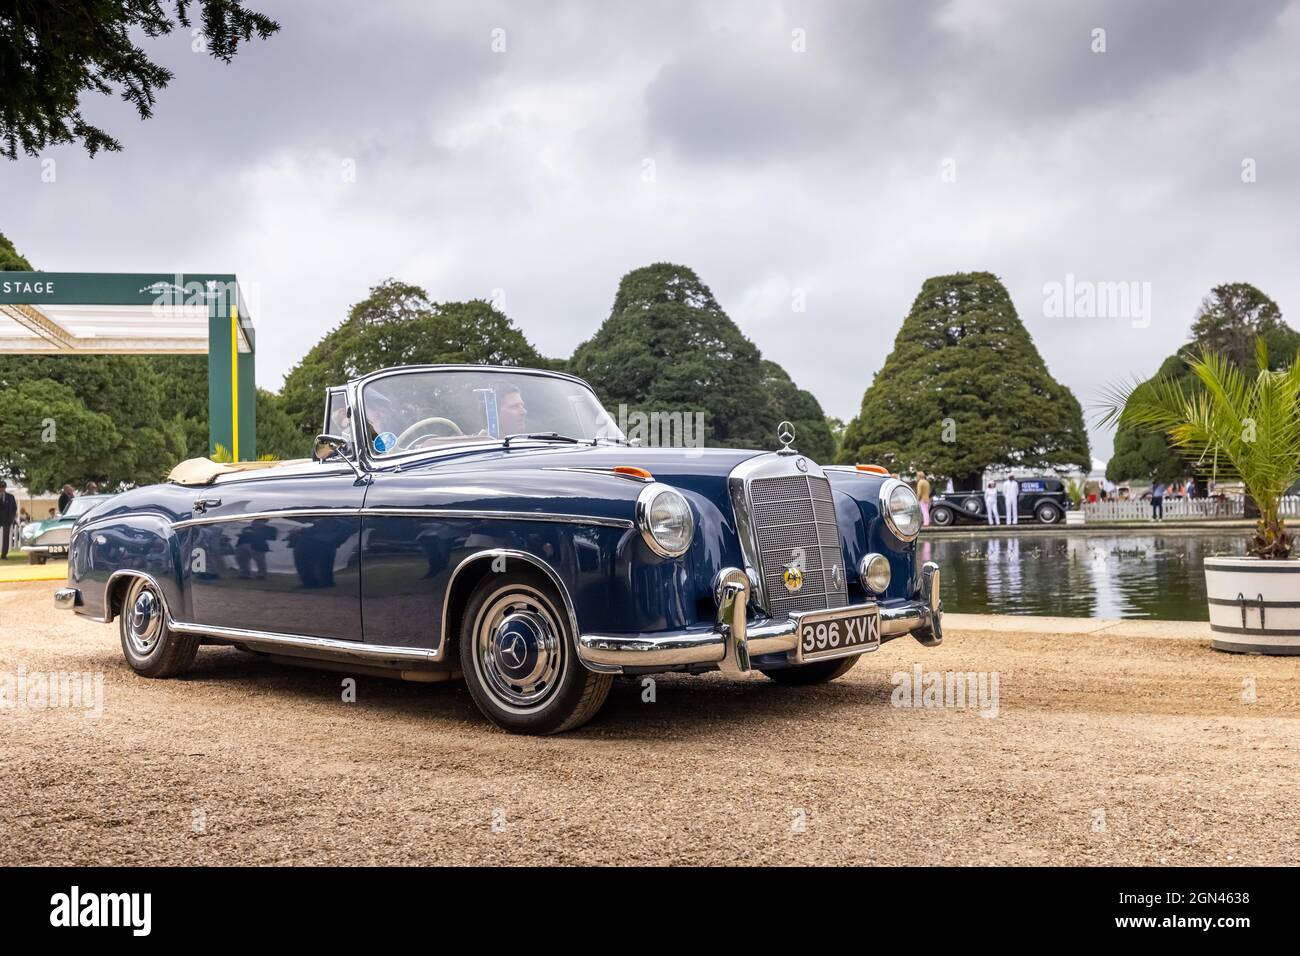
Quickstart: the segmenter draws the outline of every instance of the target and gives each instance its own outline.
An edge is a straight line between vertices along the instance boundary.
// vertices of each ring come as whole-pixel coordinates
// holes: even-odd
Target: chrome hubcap
[[[508,709],[525,712],[538,709],[553,695],[568,664],[568,656],[561,630],[547,602],[531,588],[515,586],[503,595],[488,602],[481,613],[476,629],[475,666],[484,684],[498,701]]]
[[[146,584],[137,593],[126,621],[126,636],[133,652],[142,657],[147,656],[156,645],[161,634],[163,625],[161,607],[157,597]]]

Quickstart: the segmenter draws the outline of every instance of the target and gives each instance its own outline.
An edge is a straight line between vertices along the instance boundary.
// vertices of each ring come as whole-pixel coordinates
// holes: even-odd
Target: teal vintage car
[[[30,564],[44,564],[50,556],[67,556],[72,528],[78,518],[112,497],[112,495],[82,495],[74,498],[64,513],[44,520],[29,522],[23,526],[20,543],[21,550],[27,553]]]

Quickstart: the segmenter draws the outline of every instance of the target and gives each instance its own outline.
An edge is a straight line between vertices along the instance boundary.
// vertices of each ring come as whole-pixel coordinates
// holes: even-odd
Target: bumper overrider
[[[797,665],[806,662],[799,638],[800,618],[811,615],[824,616],[830,611],[860,612],[867,604],[795,614],[782,621],[748,622],[751,583],[743,570],[729,567],[718,574],[715,585],[718,604],[717,621],[713,628],[638,635],[583,634],[579,640],[579,655],[588,669],[616,673],[633,670],[714,664],[725,673],[738,674],[750,671],[752,658],[777,654],[787,654],[785,665]],[[921,591],[918,600],[878,605],[880,642],[847,648],[837,655],[817,654],[818,661],[831,656],[849,656],[877,650],[879,643],[909,634],[928,647],[942,643],[940,569],[933,561],[924,563],[921,574]]]

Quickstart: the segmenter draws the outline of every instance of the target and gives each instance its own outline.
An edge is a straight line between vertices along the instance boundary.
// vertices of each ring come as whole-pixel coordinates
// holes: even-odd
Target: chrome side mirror
[[[348,464],[355,476],[358,484],[367,482],[368,478],[361,470],[357,462],[347,454],[349,444],[346,439],[341,436],[323,433],[317,436],[314,443],[312,457],[315,462],[322,463],[332,460],[336,457],[340,458]]]
[[[329,434],[320,434],[315,439],[312,456],[314,461],[321,462],[328,461],[336,455],[346,457],[347,440],[341,436]]]

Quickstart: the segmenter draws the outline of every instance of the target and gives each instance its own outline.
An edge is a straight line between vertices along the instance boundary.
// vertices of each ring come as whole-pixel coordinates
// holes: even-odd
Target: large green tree
[[[481,364],[540,367],[554,365],[543,358],[509,319],[486,301],[433,303],[423,288],[390,279],[371,289],[368,297],[350,308],[348,318],[321,339],[287,375],[281,393],[282,407],[302,436],[314,436],[321,426],[326,388],[382,368],[410,364]]]
[[[894,347],[864,395],[859,415],[847,425],[839,454],[839,461],[879,463],[898,473],[919,470],[952,479],[960,487],[977,487],[985,468],[1090,468],[1089,448],[1081,407],[1071,391],[1052,378],[1002,283],[988,271],[937,276],[926,280],[895,339]]]
[[[31,264],[16,249],[13,244],[4,234],[0,232],[0,271],[31,271]]]
[[[157,482],[185,452],[185,431],[182,417],[164,406],[162,379],[144,356],[10,356],[0,356],[0,409],[4,409],[4,431],[0,441],[0,470],[18,479],[33,492],[50,491],[69,481],[79,486],[91,478],[106,488]]]
[[[274,20],[245,8],[240,0],[107,0],[0,0],[0,154],[13,160],[20,150],[35,156],[52,144],[81,142],[89,153],[120,150],[120,144],[109,133],[85,120],[81,110],[86,94],[121,95],[143,119],[151,116],[157,93],[174,77],[169,70],[150,60],[138,42],[142,37],[155,38],[172,33],[177,26],[189,28],[196,9],[199,23],[191,45],[228,64],[244,42],[269,36],[280,28]]]
[[[1203,300],[1193,320],[1189,342],[1163,361],[1155,376],[1149,382],[1160,380],[1177,381],[1187,389],[1197,381],[1187,361],[1207,350],[1223,356],[1233,366],[1248,372],[1255,365],[1255,340],[1263,340],[1274,370],[1289,366],[1294,360],[1300,347],[1300,334],[1286,325],[1277,303],[1253,285],[1246,283],[1228,283],[1214,287]],[[1176,481],[1193,473],[1192,463],[1173,448],[1165,435],[1123,420],[1117,428],[1113,454],[1107,465],[1106,475],[1111,481],[1148,480]]]
[[[764,360],[756,346],[745,337],[694,272],[685,266],[658,263],[631,271],[621,280],[610,315],[591,339],[579,345],[570,362],[570,369],[593,385],[609,410],[617,416],[620,404],[627,413],[704,413],[707,443],[721,446],[773,448],[778,423],[786,418],[796,424],[796,447],[815,460],[828,461],[834,452],[834,442],[819,404],[809,392],[800,390],[778,364]]]

